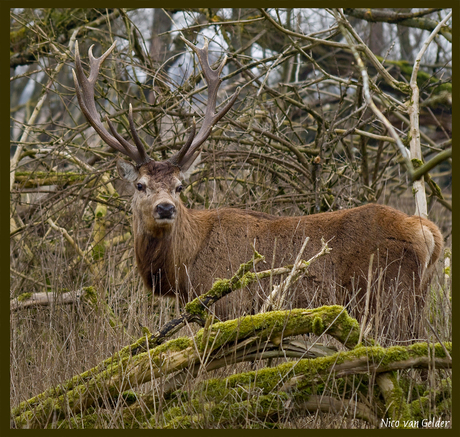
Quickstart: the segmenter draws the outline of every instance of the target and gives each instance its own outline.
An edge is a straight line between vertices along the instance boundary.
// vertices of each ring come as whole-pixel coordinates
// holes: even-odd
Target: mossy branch
[[[416,169],[412,175],[412,181],[418,180],[422,177],[427,175],[429,171],[437,165],[444,161],[452,156],[452,147],[439,153],[433,158],[428,162],[418,166],[414,165],[415,170]]]
[[[190,404],[185,404],[181,408],[173,407],[168,410],[165,415],[167,419],[164,425],[157,424],[153,417],[149,423],[150,427],[165,429],[190,428],[200,428],[204,422],[213,425],[225,426],[229,423],[244,423],[248,416],[266,422],[274,419],[287,418],[294,411],[302,412],[306,411],[313,412],[320,411],[326,413],[343,413],[366,421],[378,428],[379,422],[377,417],[369,407],[352,399],[337,399],[331,396],[317,395],[311,395],[299,401],[294,394],[283,392],[276,392],[266,395],[256,396],[240,401],[233,402],[229,401],[216,403],[210,402],[198,407],[198,412],[193,415],[187,414],[190,409]]]
[[[50,411],[58,418],[83,411],[96,403],[101,393],[118,394],[132,387],[149,381],[153,378],[167,375],[187,367],[193,367],[201,362],[201,356],[204,350],[211,354],[229,345],[233,347],[243,341],[247,347],[269,341],[279,345],[282,339],[287,337],[311,332],[319,335],[326,332],[350,347],[356,344],[359,336],[359,327],[357,321],[349,317],[345,309],[339,306],[333,306],[309,310],[298,309],[290,311],[280,311],[244,317],[240,319],[221,322],[211,325],[206,333],[202,329],[192,338],[184,337],[169,341],[146,352],[133,356],[129,352],[145,343],[145,338],[124,349],[92,370],[76,376],[61,386],[46,392],[21,404],[12,411],[18,426],[36,427],[46,420]]]
[[[17,426],[39,427],[52,413],[57,419],[82,412],[97,402],[103,392],[116,397],[130,388],[183,369],[199,365],[205,347],[209,356],[206,362],[211,363],[214,355],[219,359],[223,357],[218,353],[227,347],[232,351],[239,342],[246,348],[257,345],[262,348],[265,342],[270,341],[275,344],[285,337],[312,332],[318,334],[326,332],[349,346],[355,345],[359,337],[359,327],[355,319],[350,318],[342,307],[334,306],[307,310],[280,311],[256,315],[211,325],[203,341],[204,329],[200,330],[193,338],[177,338],[136,356],[118,355],[112,360],[105,360],[106,366],[100,366],[97,374],[85,372],[63,385],[71,390],[65,391],[59,387],[26,402],[12,411]],[[235,385],[244,385],[253,380],[267,395],[273,391],[291,391],[304,389],[333,373],[335,378],[356,374],[378,373],[413,367],[427,367],[434,361],[436,368],[451,368],[452,360],[446,356],[445,349],[451,352],[452,344],[435,344],[433,357],[429,355],[426,342],[406,347],[361,347],[321,358],[288,362],[276,367],[232,376],[223,380],[211,380],[206,387],[206,395],[219,397],[219,393]]]
[[[74,172],[53,172],[28,171],[24,172],[15,172],[15,181],[19,186],[21,188],[33,188],[50,185],[64,186],[68,186],[84,182],[88,177],[88,175]],[[91,181],[88,186],[91,186]]]
[[[149,342],[150,347],[160,344],[190,322],[195,322],[204,327],[209,307],[225,296],[236,290],[247,286],[264,278],[281,275],[288,273],[288,278],[278,287],[274,289],[272,294],[268,303],[264,304],[261,312],[265,312],[272,304],[275,297],[278,302],[284,299],[289,288],[309,267],[316,259],[330,252],[328,245],[322,239],[322,247],[320,252],[307,261],[301,260],[301,256],[308,240],[307,238],[302,249],[293,265],[289,265],[279,268],[267,270],[259,272],[252,272],[255,266],[265,258],[254,249],[253,258],[248,262],[241,264],[234,276],[229,279],[220,279],[214,282],[210,290],[187,304],[186,304],[184,312],[180,317],[173,320],[168,323],[150,337]]]
[[[264,272],[255,273],[251,271],[257,264],[265,259],[265,258],[254,249],[254,253],[252,259],[245,263],[241,264],[234,276],[229,279],[224,279],[216,280],[209,291],[193,300],[185,306],[185,312],[192,316],[196,316],[204,319],[207,315],[207,311],[210,306],[225,296],[236,290],[249,285],[264,277]]]
[[[319,400],[323,399],[324,381],[332,375],[335,380],[350,375],[368,375],[375,372],[382,381],[391,381],[389,385],[382,384],[386,403],[391,406],[382,414],[386,417],[410,418],[410,410],[405,401],[403,392],[395,380],[389,377],[387,371],[392,370],[419,367],[427,368],[429,360],[429,346],[426,342],[403,347],[360,347],[350,351],[337,353],[323,358],[307,359],[291,362],[287,362],[275,367],[233,375],[223,379],[212,379],[202,382],[185,403],[183,399],[180,405],[173,404],[164,414],[165,423],[161,424],[151,421],[150,426],[170,428],[184,427],[189,428],[200,424],[194,420],[206,419],[207,423],[216,424],[235,412],[241,402],[253,411],[260,411],[260,417],[285,411],[287,401],[295,402],[297,408],[315,409],[325,411],[326,405]],[[375,426],[379,426],[381,422],[369,408],[357,402],[349,412]],[[441,368],[450,368],[452,363],[446,356],[440,344],[435,344],[435,366]],[[346,412],[346,405],[350,406],[350,400],[331,398],[329,406],[342,406],[337,410]],[[282,399],[282,405],[277,404],[277,410],[266,409],[266,400]],[[186,411],[195,411],[196,416],[187,415]],[[243,399],[239,402],[228,401],[238,397]],[[445,347],[451,351],[451,343],[444,343]],[[363,380],[369,390],[369,378]],[[213,414],[219,404],[219,414]],[[210,403],[202,402],[208,399]]]
[[[209,370],[238,362],[278,356],[281,344],[284,356],[300,357],[298,350],[289,355],[288,337],[310,333],[320,336],[327,333],[349,348],[356,347],[360,341],[360,328],[358,322],[349,316],[342,306],[325,306],[314,309],[296,309],[285,311],[275,311],[207,325],[191,338],[183,337],[155,346],[155,342],[176,331],[183,324],[203,314],[208,306],[235,289],[245,286],[256,280],[274,274],[273,270],[252,273],[253,266],[264,258],[254,250],[254,256],[249,262],[242,264],[232,279],[217,281],[209,292],[185,307],[190,311],[164,327],[162,331],[152,336],[148,333],[143,337],[94,368],[21,404],[11,411],[17,427],[41,427],[51,416],[58,420],[82,413],[99,402],[103,393],[115,398],[127,390],[156,378],[166,376],[187,368],[194,375],[206,361],[204,369]],[[327,351],[322,358],[308,359],[285,363],[273,369],[267,368],[255,373],[242,374],[214,382],[206,389],[207,395],[219,396],[218,392],[238,380],[238,384],[245,385],[246,378],[256,378],[267,397],[276,391],[285,392],[301,391],[325,378],[332,372],[336,378],[348,375],[386,372],[409,367],[427,367],[434,360],[436,368],[447,368],[451,366],[452,360],[450,356],[451,343],[434,347],[434,357],[427,355],[427,344],[417,344],[410,347],[396,347],[390,348],[372,347],[371,340],[363,339],[365,346],[328,356]],[[275,269],[275,275],[292,271],[292,266]],[[309,357],[310,346],[300,356]],[[98,300],[94,292],[88,296]],[[210,386],[220,386],[217,391]]]
[[[80,301],[86,292],[85,288],[72,292],[56,293],[50,292],[24,293],[15,298],[10,300],[10,311],[15,312],[19,310],[31,307],[43,306],[47,306],[55,304],[72,304]]]
[[[385,416],[396,422],[400,423],[400,427],[405,422],[410,421],[410,410],[405,398],[405,394],[400,386],[395,371],[378,374],[376,378],[376,382],[380,389],[385,400]]]

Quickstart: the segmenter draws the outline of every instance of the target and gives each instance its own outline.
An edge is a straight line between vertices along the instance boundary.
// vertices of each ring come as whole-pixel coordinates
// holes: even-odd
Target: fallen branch
[[[278,347],[285,337],[310,332],[320,335],[326,331],[348,347],[356,346],[359,332],[357,321],[349,317],[344,307],[324,307],[319,310],[298,310],[249,316],[233,321],[218,323],[198,332],[194,339],[184,338],[171,341],[161,346],[157,346],[190,321],[203,325],[209,306],[236,289],[247,286],[260,279],[291,272],[293,265],[254,273],[250,271],[265,258],[254,250],[253,258],[240,266],[236,274],[230,279],[216,281],[208,292],[186,305],[184,315],[170,322],[153,335],[149,333],[92,369],[71,379],[57,388],[48,390],[17,407],[15,415],[26,414],[19,422],[34,425],[44,418],[50,401],[57,417],[63,414],[69,407],[69,395],[72,399],[70,410],[74,413],[84,410],[96,401],[95,395],[87,396],[91,390],[87,390],[88,385],[93,389],[98,388],[98,392],[111,392],[125,389],[125,385],[147,378],[146,382],[152,378],[171,373],[200,363],[200,357],[204,350],[210,354],[218,348],[224,348],[226,342],[238,340],[250,336],[254,342],[260,340],[260,334],[254,335],[253,330],[262,329],[265,334],[270,328],[270,338],[264,338]],[[156,365],[158,374],[150,371],[151,361],[156,353],[161,355],[170,350],[175,351],[167,361],[161,360],[162,366]],[[125,368],[134,359],[133,370],[130,377],[119,379]],[[215,335],[215,329],[222,329],[222,332],[230,332],[230,338],[221,339]],[[149,369],[148,375],[138,374],[139,369]],[[34,414],[30,417],[30,412],[22,412],[34,406]],[[298,271],[301,272],[308,268],[309,263],[305,263]],[[41,420],[36,409],[42,410]],[[291,326],[287,321],[298,320]],[[42,405],[45,399],[48,404],[47,408]],[[201,350],[196,349],[195,344],[201,345]],[[111,372],[107,373],[107,366],[111,366]],[[304,323],[299,323],[298,316],[302,321],[305,317]],[[320,253],[327,250],[326,244]],[[83,400],[80,393],[86,393]],[[251,346],[246,340],[245,347]],[[103,390],[100,385],[106,386],[110,385]],[[138,357],[141,361],[135,362]]]
[[[81,289],[76,291],[61,293],[46,292],[30,293],[24,293],[10,301],[10,311],[13,312],[27,308],[41,306],[49,306],[55,304],[72,304],[80,301],[87,291],[86,289]]]
[[[366,375],[408,368],[451,368],[451,343],[435,346],[431,357],[427,352],[427,345],[422,343],[406,347],[380,348],[364,337],[362,346],[347,352],[335,352],[317,343],[303,345],[287,337],[311,333],[320,337],[326,332],[348,348],[356,347],[361,341],[362,332],[357,321],[349,316],[344,308],[339,306],[326,306],[315,309],[297,309],[264,313],[212,324],[207,312],[209,306],[226,295],[257,280],[279,274],[292,273],[291,282],[307,269],[310,262],[328,251],[327,244],[323,242],[322,250],[308,262],[296,260],[295,265],[253,273],[254,266],[265,258],[255,251],[252,260],[241,265],[236,274],[230,279],[216,281],[210,291],[186,305],[184,315],[166,325],[152,336],[147,330],[146,335],[93,368],[56,387],[51,388],[14,408],[11,413],[15,427],[36,428],[46,426],[50,420],[55,421],[80,415],[99,404],[107,396],[117,400],[127,390],[155,379],[171,375],[163,387],[163,393],[172,393],[188,375],[196,376],[202,371],[208,371],[241,362],[282,357],[298,358],[275,367],[233,376],[213,383],[220,387],[217,391],[205,389],[207,396],[218,396],[212,400],[219,404],[219,393],[228,389],[235,383],[243,387],[248,377],[268,396],[278,393],[300,393],[312,386],[316,386],[329,377],[340,378],[350,375]],[[206,319],[207,324],[192,337],[182,337],[159,344],[187,323],[194,321],[203,325]],[[177,417],[184,415],[176,412],[176,419],[169,414],[166,428],[192,424]],[[134,416],[140,407],[136,402],[126,413]],[[362,416],[374,423],[374,419],[363,411]],[[326,405],[313,401],[321,410]],[[229,405],[230,410],[239,407]]]
[[[195,322],[203,326],[209,310],[210,306],[225,296],[238,289],[248,286],[253,283],[268,277],[277,276],[289,273],[289,277],[279,286],[275,288],[270,297],[270,303],[273,295],[273,300],[279,293],[280,288],[283,290],[284,295],[288,289],[309,267],[313,261],[331,251],[326,242],[322,241],[323,245],[320,252],[307,261],[301,260],[300,258],[308,240],[307,238],[294,264],[278,268],[256,272],[250,272],[258,263],[264,260],[264,257],[254,250],[253,258],[249,261],[240,265],[239,269],[231,279],[217,280],[208,292],[198,297],[191,302],[186,304],[184,313],[180,317],[173,320],[168,323],[150,337],[149,342],[150,347],[160,344],[167,338],[171,336],[187,324],[191,322]],[[269,303],[265,303],[261,312],[266,312],[269,307]]]
[[[19,186],[21,188],[32,188],[50,185],[66,186],[73,185],[77,183],[83,183],[88,178],[88,174],[83,174],[72,172],[56,172],[52,171],[48,172],[40,172],[36,171],[32,172],[28,171],[29,172],[15,172],[15,181]],[[87,186],[92,186],[95,181],[91,181]]]
[[[208,354],[217,353],[227,347],[234,348],[242,345],[246,348],[262,345],[268,341],[279,346],[284,338],[307,333],[321,335],[326,332],[348,347],[356,346],[359,335],[359,326],[356,320],[348,316],[346,310],[338,305],[310,310],[298,309],[290,311],[280,311],[244,317],[240,319],[216,323],[210,326],[207,333],[203,328],[192,338],[183,337],[169,341],[146,352],[133,356],[127,354],[126,349],[92,370],[76,376],[62,385],[47,391],[21,404],[11,411],[17,427],[41,427],[48,419],[51,413],[57,419],[79,413],[96,404],[104,393],[116,396],[128,389],[149,381],[153,378],[162,377],[185,368],[190,368],[200,363],[204,350]],[[131,346],[133,350],[145,341],[144,337]]]
[[[340,413],[367,421],[376,427],[379,427],[379,420],[368,406],[350,399],[337,399],[330,396],[311,395],[305,400],[296,401],[295,397],[283,392],[278,392],[272,394],[259,396],[239,402],[214,403],[207,405],[204,413],[191,415],[178,415],[169,420],[164,426],[158,426],[153,419],[148,424],[154,428],[174,429],[179,428],[199,428],[204,423],[213,423],[220,426],[224,426],[228,423],[243,422],[248,416],[255,417],[262,421],[266,421],[273,417],[286,419],[294,411],[301,412],[305,411],[312,412],[321,411],[325,413]]]
[[[408,346],[395,346],[384,348],[379,346],[367,347],[360,347],[348,352],[339,352],[335,355],[331,357],[327,357],[323,359],[324,365],[333,373],[335,378],[343,377],[349,375],[381,373],[412,368],[430,368],[433,359],[435,367],[439,369],[452,368],[452,360],[445,355],[444,347],[451,352],[453,344],[446,342],[443,347],[438,343],[434,345],[436,350],[435,357],[430,357],[430,352],[428,343],[418,343]],[[293,377],[281,387],[282,390],[288,390],[299,389],[310,383],[321,380],[321,376],[310,374],[306,371],[300,376]],[[297,362],[300,365],[305,364],[309,368],[313,369],[312,364]]]
[[[84,303],[97,312],[101,310],[112,328],[120,328],[124,330],[124,335],[128,338],[132,338],[125,329],[122,322],[115,314],[112,309],[104,300],[99,297],[94,287],[90,286],[75,291],[67,292],[50,292],[28,293],[23,293],[14,299],[10,300],[10,312],[16,312],[27,308],[49,306],[57,304],[73,304]]]
[[[76,376],[69,382],[21,404],[12,411],[16,427],[39,427],[47,423],[49,417],[60,419],[78,414],[99,402],[103,393],[117,397],[127,390],[156,378],[163,377],[185,368],[192,369],[205,361],[210,370],[218,360],[226,359],[226,366],[237,361],[235,352],[248,352],[248,356],[267,353],[264,345],[273,344],[269,348],[279,346],[286,337],[310,332],[320,335],[327,333],[349,346],[357,345],[360,330],[356,320],[350,318],[342,307],[334,306],[308,310],[277,311],[214,324],[210,326],[207,333],[203,328],[192,338],[182,337],[168,342],[142,354],[117,358],[112,361],[108,360],[98,374],[84,374]],[[230,389],[250,383],[252,389],[259,387],[267,396],[274,392],[296,393],[320,384],[332,374],[335,379],[350,375],[365,375],[409,368],[451,368],[452,360],[445,354],[446,349],[450,355],[452,348],[451,343],[434,345],[432,357],[426,343],[419,343],[411,346],[382,348],[377,346],[364,346],[345,352],[338,352],[331,356],[284,363],[276,367],[232,376],[221,380],[205,381],[197,392],[203,391],[206,396],[216,401]],[[71,382],[74,386],[67,392],[60,387],[71,387]],[[203,357],[204,350],[208,356]]]
[[[382,421],[371,409],[360,403],[347,399],[340,399],[323,395],[324,383],[331,375],[336,379],[349,375],[366,375],[362,383],[369,384],[368,375],[377,374],[381,381],[391,381],[388,385],[382,384],[388,401],[398,399],[393,396],[399,388],[387,374],[389,370],[412,368],[428,368],[430,344],[420,343],[410,346],[402,347],[398,346],[386,348],[376,347],[362,347],[346,352],[342,352],[320,359],[305,359],[293,362],[287,362],[275,367],[233,375],[223,379],[214,379],[203,381],[186,402],[175,403],[163,414],[167,419],[166,423],[160,424],[153,419],[149,421],[149,426],[161,428],[190,428],[205,423],[217,425],[225,424],[225,418],[238,414],[240,405],[246,405],[246,411],[253,412],[258,418],[266,418],[271,415],[283,414],[289,401],[292,409],[306,409],[312,411],[341,412],[347,415],[365,420],[377,427]],[[446,357],[440,344],[435,344],[435,366],[442,368],[450,368],[453,363]],[[394,405],[382,415],[390,418],[392,413],[398,413],[397,417],[410,417],[401,415],[399,406]],[[193,402],[197,399],[212,399],[211,405]],[[235,399],[237,395],[246,397],[240,402],[229,402],[228,399]],[[451,343],[445,343],[445,347],[451,350]],[[193,410],[194,416],[184,413]],[[409,412],[409,408],[403,410],[405,414]],[[316,393],[310,394],[313,389]]]

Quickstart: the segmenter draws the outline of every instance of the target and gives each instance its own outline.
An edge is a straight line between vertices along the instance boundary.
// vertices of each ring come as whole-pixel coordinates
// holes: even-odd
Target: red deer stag
[[[90,75],[88,79],[83,71],[77,44],[75,57],[76,61],[75,87],[80,106],[88,121],[108,145],[131,158],[137,165],[121,160],[117,161],[119,175],[134,185],[135,191],[132,202],[134,246],[138,269],[146,286],[162,296],[178,293],[183,302],[208,290],[215,278],[229,278],[242,263],[252,257],[252,244],[270,263],[275,252],[275,267],[292,263],[306,236],[310,237],[303,259],[308,259],[320,250],[322,236],[333,250],[312,264],[307,275],[297,285],[289,305],[296,307],[308,307],[335,303],[347,305],[351,313],[360,318],[363,311],[370,256],[374,253],[375,283],[380,274],[380,289],[372,293],[371,308],[379,308],[380,325],[392,337],[408,338],[415,331],[414,326],[420,319],[428,285],[442,249],[442,235],[432,222],[418,216],[409,216],[385,205],[369,204],[351,209],[296,217],[279,217],[259,212],[229,208],[206,210],[187,209],[180,200],[181,182],[200,153],[200,147],[210,134],[213,126],[226,114],[237,98],[239,89],[219,112],[215,114],[217,95],[225,59],[215,71],[209,66],[207,41],[201,50],[184,39],[185,43],[197,54],[208,88],[208,103],[201,129],[195,137],[195,122],[185,145],[167,160],[158,163],[148,156],[135,128],[131,105],[129,109],[129,124],[135,146],[123,138],[108,119],[109,133],[100,120],[94,101],[94,89],[100,66],[115,47],[115,43],[99,58],[95,58],[89,48]],[[256,309],[269,290],[266,282],[250,290],[242,290],[235,300],[230,294],[219,303],[218,314],[225,317],[235,316]]]

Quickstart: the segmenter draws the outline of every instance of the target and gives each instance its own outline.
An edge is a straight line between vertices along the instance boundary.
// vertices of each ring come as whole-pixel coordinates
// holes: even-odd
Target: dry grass
[[[11,336],[11,405],[14,406],[91,368],[142,335],[142,327],[147,327],[152,333],[177,315],[179,310],[175,299],[156,298],[146,291],[138,278],[133,262],[132,240],[110,247],[95,264],[98,270],[97,276],[89,275],[85,262],[75,262],[77,255],[71,246],[58,234],[52,233],[43,225],[28,228],[27,237],[12,243],[12,269],[26,272],[27,279],[13,273],[11,279],[11,298],[26,292],[45,291],[41,284],[46,284],[49,292],[74,291],[84,286],[93,285],[99,293],[99,305],[95,306],[84,302],[68,305],[55,304],[45,307],[24,309],[11,314],[10,322]],[[222,427],[329,428],[367,428],[371,426],[366,422],[341,413],[333,414],[317,411],[299,413],[297,409],[291,413],[271,417],[269,421],[251,416],[232,422],[225,421]],[[451,304],[447,296],[450,289],[444,290],[445,280],[441,264],[431,286],[430,321],[442,341],[451,341]],[[138,396],[148,396],[139,402],[145,410],[145,419],[137,418],[138,424],[155,416],[160,424],[168,403],[155,404],[151,395],[161,398],[164,380],[158,379],[138,387],[133,387]],[[60,215],[60,225],[74,230],[73,235],[83,249],[91,235],[90,229],[83,226],[81,211],[85,200],[66,204]],[[191,392],[204,380],[211,377],[222,378],[233,374],[267,367],[267,360],[253,363],[242,363],[185,379],[180,390]],[[96,412],[88,412],[94,419],[94,426],[109,428],[125,427],[123,402],[119,402],[114,410],[112,397],[107,398]],[[439,372],[432,369],[424,376],[432,387],[439,387],[440,379],[449,377],[450,371]],[[112,225],[107,239],[122,231],[120,213],[114,212],[108,217]],[[340,399],[344,393],[344,387],[332,378],[325,383],[330,386],[325,392]],[[445,231],[450,227],[449,217],[440,209],[432,212],[439,226]],[[104,300],[113,311],[120,325],[113,327],[103,304]],[[88,426],[79,415],[74,420],[61,422],[60,426]],[[359,387],[359,380],[349,379],[346,392],[352,393]],[[412,372],[410,379],[416,388],[421,382],[420,372]],[[220,426],[218,420],[211,423],[205,421],[195,425],[203,428]],[[33,258],[29,259],[22,246],[25,242],[32,251]],[[335,341],[327,337],[320,340],[326,345],[337,345]],[[439,341],[428,330],[426,338],[433,343]],[[409,203],[401,200],[398,206],[402,209]],[[274,359],[271,366],[281,363],[283,359]],[[391,339],[376,338],[391,345]],[[185,327],[177,336],[187,334]],[[258,393],[253,393],[253,399],[257,399]],[[53,426],[51,417],[48,425]]]

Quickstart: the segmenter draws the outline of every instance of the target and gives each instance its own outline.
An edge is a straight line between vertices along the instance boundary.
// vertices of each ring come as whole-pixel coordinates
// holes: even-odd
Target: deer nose
[[[160,219],[167,219],[172,218],[173,214],[175,213],[176,209],[174,205],[170,203],[161,203],[157,205],[156,210],[158,214]]]

